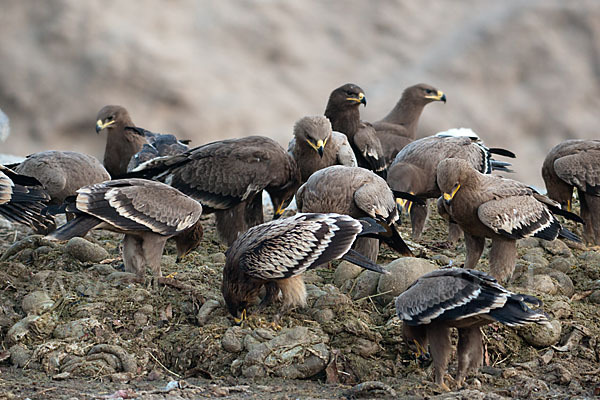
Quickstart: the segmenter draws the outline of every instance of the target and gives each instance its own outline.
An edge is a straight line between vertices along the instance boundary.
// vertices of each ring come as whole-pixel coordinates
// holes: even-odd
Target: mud
[[[385,283],[343,266],[344,270],[335,272],[339,263],[307,273],[308,307],[285,314],[274,324],[277,303],[262,310],[252,306],[248,323],[241,327],[234,326],[224,307],[220,287],[226,248],[216,237],[212,218],[204,218],[205,234],[201,248],[176,265],[174,244],[168,243],[162,263],[163,277],[156,287],[122,271],[119,235],[97,230],[87,237],[90,243],[51,243],[19,227],[0,229],[0,383],[0,399],[185,398],[383,398],[541,398],[592,397],[600,391],[600,253],[585,246],[559,242],[549,243],[528,239],[519,243],[519,261],[510,289],[536,295],[544,301],[544,309],[554,319],[552,332],[515,331],[495,323],[484,328],[486,365],[458,392],[443,393],[431,381],[431,367],[419,364],[401,337],[401,324],[395,316],[390,290],[400,286],[394,281]],[[450,249],[445,247],[446,225],[433,211],[429,227],[413,252],[433,265],[460,265],[464,260],[464,244]],[[399,257],[383,245],[378,263],[387,264]],[[487,250],[478,268],[487,270]],[[454,375],[457,363],[454,359],[448,371]],[[409,228],[403,228],[404,237],[410,237]]]

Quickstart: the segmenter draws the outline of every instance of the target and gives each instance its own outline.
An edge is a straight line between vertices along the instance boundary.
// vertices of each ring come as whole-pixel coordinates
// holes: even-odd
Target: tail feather
[[[548,324],[548,317],[544,312],[537,310],[533,310],[527,306],[526,302],[533,303],[538,303],[529,300],[536,299],[531,296],[517,295],[513,295],[507,299],[506,304],[502,308],[491,310],[489,315],[497,321],[512,327],[524,325],[529,323]]]
[[[509,173],[514,173],[514,170],[507,168],[513,165],[512,164],[507,162],[492,159],[490,160],[491,168],[494,171],[501,171]]]
[[[500,148],[490,148],[488,149],[490,153],[500,155],[511,158],[516,158],[516,155],[512,152],[508,150]]]
[[[80,215],[73,219],[52,233],[45,237],[49,239],[62,240],[67,240],[76,237],[83,237],[90,230],[103,222],[95,217],[87,215]]]
[[[567,219],[580,223],[584,223],[583,219],[579,216],[578,215],[563,209],[557,206],[551,205],[547,203],[545,203],[549,209],[554,213],[552,214],[560,215],[566,218]]]
[[[361,254],[351,249],[345,254],[341,258],[361,267],[376,272],[384,274],[388,274],[389,272],[378,265],[374,263],[369,259]]]
[[[426,205],[425,201],[421,198],[414,195],[410,193],[399,191],[392,190],[393,194],[395,198],[399,198],[410,201],[416,204],[422,205]]]
[[[376,220],[367,217],[359,219],[363,225],[363,231],[357,235],[367,237],[378,239],[382,241],[401,255],[406,256],[413,256],[412,252],[400,235],[395,224],[390,225],[383,220]]]
[[[559,237],[565,238],[571,240],[575,242],[580,243],[582,242],[581,238],[580,238],[575,234],[567,229],[563,227],[561,227],[561,229],[559,232]]]

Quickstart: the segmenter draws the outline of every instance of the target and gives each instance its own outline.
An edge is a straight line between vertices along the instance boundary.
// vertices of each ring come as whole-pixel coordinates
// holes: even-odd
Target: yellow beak
[[[319,139],[316,144],[316,145],[311,142],[311,141],[307,139],[306,141],[314,150],[318,152],[318,154],[322,157],[324,152],[324,148],[326,144],[328,139],[323,140]]]
[[[102,120],[98,120],[96,123],[96,132],[98,133],[105,128],[115,123],[115,120],[112,120],[105,123],[102,122]]]
[[[434,100],[446,102],[446,97],[444,93],[442,91],[438,90],[436,94],[434,95],[425,96],[425,98],[432,99]]]
[[[399,198],[396,198],[396,202],[398,205],[400,209],[399,212],[402,208],[406,207],[406,210],[407,214],[410,214],[410,212],[413,202],[411,201]],[[411,192],[409,192],[412,194],[415,194]]]
[[[240,325],[243,321],[247,320],[247,318],[246,309],[244,309],[241,314],[240,318],[238,318],[234,317],[234,322],[238,325]]]
[[[446,203],[447,203],[451,202],[453,198],[456,194],[457,192],[460,188],[460,184],[457,184],[456,186],[450,194],[448,193],[443,193],[443,197]]]
[[[351,97],[345,99],[348,100],[354,101],[358,103],[360,103],[366,106],[367,102],[364,93],[360,92],[357,98]]]
[[[283,201],[277,208],[274,213],[273,219],[277,219],[282,216],[285,210],[285,208],[283,205]]]

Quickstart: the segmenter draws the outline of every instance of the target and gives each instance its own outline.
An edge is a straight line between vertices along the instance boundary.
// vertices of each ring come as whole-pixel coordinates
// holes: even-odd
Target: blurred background
[[[540,170],[544,156],[550,148],[565,138],[597,138],[600,103],[600,1],[524,0],[390,1],[339,0],[327,1],[240,0],[236,1],[181,0],[117,1],[48,0],[41,2],[3,1],[0,18],[0,107],[10,119],[10,134],[0,145],[0,152],[20,155],[50,149],[82,151],[102,158],[106,136],[94,133],[96,113],[106,104],[120,104],[128,109],[136,126],[193,140],[194,147],[213,140],[257,134],[273,137],[286,147],[295,121],[306,115],[322,114],[331,90],[350,81],[364,88],[369,105],[361,110],[362,119],[372,122],[385,116],[398,100],[404,88],[418,82],[430,83],[447,94],[448,104],[433,103],[426,107],[420,121],[419,136],[425,136],[454,127],[471,127],[491,146],[511,149],[519,156],[514,162],[516,178],[543,188]]]

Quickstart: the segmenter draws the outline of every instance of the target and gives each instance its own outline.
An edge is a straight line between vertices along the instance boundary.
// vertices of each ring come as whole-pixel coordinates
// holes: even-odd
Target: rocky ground
[[[228,397],[269,399],[302,398],[489,398],[590,398],[600,393],[600,252],[570,243],[524,240],[519,242],[519,258],[511,289],[539,296],[553,321],[553,329],[524,329],[518,332],[497,324],[485,327],[486,365],[459,391],[443,394],[431,381],[431,366],[418,365],[401,336],[401,324],[395,316],[392,298],[425,271],[445,265],[459,265],[464,259],[464,244],[450,251],[441,247],[446,231],[443,221],[434,213],[428,230],[419,244],[413,244],[417,258],[398,258],[383,245],[379,261],[394,273],[384,277],[341,263],[306,273],[310,307],[285,315],[277,326],[271,322],[277,306],[270,307],[261,312],[251,307],[249,323],[242,327],[234,326],[223,305],[220,286],[226,248],[216,238],[212,218],[205,219],[205,236],[201,248],[176,265],[173,246],[169,244],[163,258],[163,275],[157,289],[120,271],[119,235],[98,230],[84,239],[55,244],[20,228],[0,228],[0,362],[0,398],[64,399],[121,398],[163,399]],[[485,252],[479,268],[488,269]],[[455,373],[456,363],[452,361],[449,373]]]

